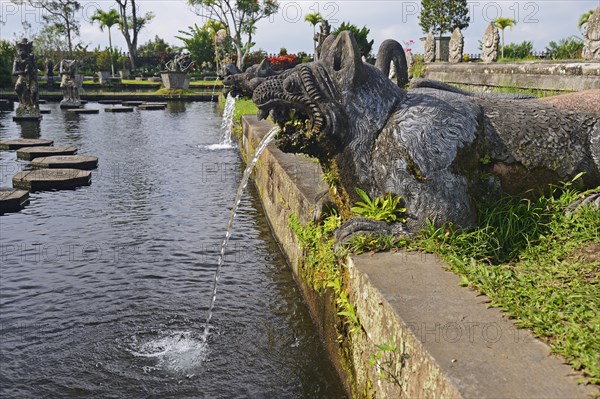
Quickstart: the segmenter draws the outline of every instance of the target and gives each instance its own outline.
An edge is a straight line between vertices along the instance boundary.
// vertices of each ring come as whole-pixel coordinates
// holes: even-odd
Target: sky
[[[334,28],[345,21],[370,28],[369,38],[375,41],[373,48],[374,53],[382,41],[391,38],[403,43],[413,40],[412,50],[417,53],[423,53],[423,47],[418,39],[424,36],[418,23],[420,1],[400,1],[396,0],[378,1],[361,0],[335,1],[296,0],[292,1],[279,1],[280,7],[278,14],[259,22],[254,40],[256,44],[255,48],[276,54],[284,46],[291,54],[301,51],[312,52],[313,27],[303,19],[307,13],[319,12],[328,19]],[[468,1],[471,21],[469,26],[464,32],[466,53],[479,53],[478,44],[489,21],[501,16],[515,19],[518,23],[512,30],[507,28],[505,32],[506,43],[528,40],[533,42],[535,51],[541,51],[551,42],[574,35],[582,37],[577,25],[580,15],[600,5],[600,0],[488,1]],[[196,23],[200,26],[206,21],[194,13],[184,0],[137,0],[142,12],[152,11],[156,17],[140,34],[139,43],[141,44],[158,36],[175,46],[182,46],[181,41],[175,38],[179,32]],[[0,39],[15,40],[23,33],[22,20],[31,23],[34,32],[41,27],[42,11],[31,6],[17,6],[8,0],[0,0]],[[81,22],[80,41],[92,48],[108,46],[108,33],[100,31],[99,27],[90,23],[91,16],[97,8],[107,10],[115,6],[114,0],[101,0],[91,1],[83,0],[79,18]],[[126,49],[125,41],[115,27],[113,31],[113,46]]]

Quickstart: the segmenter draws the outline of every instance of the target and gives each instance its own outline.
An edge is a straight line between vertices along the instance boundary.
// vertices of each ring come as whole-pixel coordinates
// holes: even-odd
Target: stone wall
[[[563,91],[577,91],[600,88],[600,62],[541,62],[498,63],[427,64],[423,77],[467,87],[474,91],[488,91],[493,88],[503,87],[540,90]]]

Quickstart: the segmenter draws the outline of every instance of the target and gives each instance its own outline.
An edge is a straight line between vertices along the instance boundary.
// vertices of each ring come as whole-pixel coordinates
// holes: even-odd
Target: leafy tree
[[[120,15],[119,27],[125,39],[129,52],[131,68],[137,68],[137,58],[138,36],[140,31],[154,18],[154,14],[151,11],[141,15],[138,7],[135,2],[137,0],[115,0],[118,7],[118,11]]]
[[[42,16],[43,21],[50,26],[57,32],[66,36],[69,55],[72,56],[74,47],[73,39],[79,35],[80,24],[76,17],[77,12],[81,9],[81,4],[76,0],[11,0],[14,4],[21,5],[27,2],[33,7],[42,8],[45,12]]]
[[[66,39],[60,31],[54,25],[46,25],[36,34],[33,37],[34,54],[36,55],[38,62],[42,62],[46,57],[57,62],[63,58],[68,51],[68,44]]]
[[[111,9],[106,12],[98,8],[90,20],[93,22],[98,22],[102,32],[106,28],[108,29],[109,43],[109,51],[112,56],[113,50],[111,34],[111,27],[120,23],[120,15],[116,9]],[[115,74],[114,63],[111,62],[111,68],[112,76],[116,75]]]
[[[304,19],[311,24],[312,24],[313,28],[313,36],[314,54],[316,55],[317,49],[316,51],[317,43],[314,39],[316,35],[316,25],[321,22],[323,18],[320,13],[316,12],[318,13],[310,13],[306,15]]]
[[[579,29],[583,30],[585,26],[586,26],[589,19],[594,12],[594,10],[589,10],[589,11],[581,15],[579,19],[578,24]]]
[[[364,26],[360,29],[355,25],[351,24],[348,22],[343,22],[339,27],[332,32],[334,34],[337,36],[340,32],[345,31],[349,31],[352,33],[356,40],[362,56],[367,57],[370,55],[374,41],[375,40],[368,41],[368,34],[370,33],[370,29],[369,29]]]
[[[0,87],[9,86],[12,84],[12,62],[14,58],[15,52],[15,48],[13,44],[8,41],[4,40],[0,40]]]
[[[551,53],[551,57],[553,60],[568,59],[574,59],[581,58],[581,54],[584,46],[583,40],[575,36],[571,36],[565,39],[562,39],[557,43],[552,40],[546,48],[546,51]]]
[[[504,58],[504,32],[505,28],[509,27],[512,31],[512,27],[516,25],[516,21],[515,20],[510,18],[500,17],[495,20],[494,23],[497,28],[501,30],[502,34],[501,40],[502,42],[501,54],[501,58]]]
[[[452,31],[457,28],[462,30],[469,26],[470,19],[468,12],[467,0],[421,0],[421,13],[419,17],[419,23],[424,33],[433,32],[441,37],[443,33]]]
[[[256,23],[260,20],[269,16],[277,12],[279,6],[276,0],[188,0],[189,4],[196,7],[195,13],[200,16],[207,19],[221,22],[224,26],[237,54],[236,61],[237,67],[241,69],[244,64],[244,60],[253,45],[252,37],[256,30]]]
[[[195,63],[199,68],[204,63],[212,61],[214,56],[214,43],[209,28],[205,25],[202,29],[197,26],[195,23],[194,26],[189,26],[187,31],[178,31],[184,36],[175,36],[184,43],[184,47],[190,54],[191,58]]]
[[[148,65],[161,68],[171,59],[175,56],[176,52],[165,40],[157,36],[155,36],[154,40],[151,40],[142,45],[138,49],[138,55],[141,61]]]
[[[503,57],[507,59],[523,59],[529,57],[533,49],[533,42],[529,41],[524,41],[520,44],[514,43],[510,43],[506,46],[502,46],[503,53]]]

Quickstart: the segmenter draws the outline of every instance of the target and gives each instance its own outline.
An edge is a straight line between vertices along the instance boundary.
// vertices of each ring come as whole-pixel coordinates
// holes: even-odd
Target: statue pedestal
[[[60,108],[63,109],[72,109],[79,108],[82,106],[81,101],[68,101],[62,100],[60,104]]]
[[[163,71],[161,73],[161,78],[163,86],[167,89],[188,89],[189,87],[190,80],[185,72]]]
[[[14,115],[12,119],[17,122],[24,121],[29,121],[38,122],[42,119],[42,115]]]

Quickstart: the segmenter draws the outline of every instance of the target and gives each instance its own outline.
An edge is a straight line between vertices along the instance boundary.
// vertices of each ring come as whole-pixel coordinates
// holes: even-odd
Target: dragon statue
[[[548,185],[572,179],[581,172],[584,186],[594,187],[600,184],[600,114],[561,109],[525,96],[489,96],[467,93],[440,82],[414,79],[408,92],[402,84],[406,71],[399,73],[399,82],[391,82],[382,64],[389,64],[389,56],[378,67],[362,62],[356,41],[349,32],[342,32],[337,37],[330,35],[323,44],[322,57],[316,62],[301,64],[280,74],[263,74],[265,66],[255,68],[248,79],[242,75],[230,82],[240,86],[247,85],[245,95],[251,94],[260,118],[270,116],[276,123],[283,124],[293,115],[305,117],[321,145],[327,150],[329,160],[336,165],[342,190],[353,200],[355,188],[362,188],[373,198],[389,193],[401,196],[408,215],[405,225],[393,227],[410,233],[421,229],[429,218],[439,225],[450,222],[463,227],[473,226],[476,221],[476,200],[486,195],[503,192],[517,194],[532,190],[544,190]],[[350,220],[345,230],[384,230],[392,227],[376,222]],[[387,45],[400,51],[403,47],[397,43]]]

